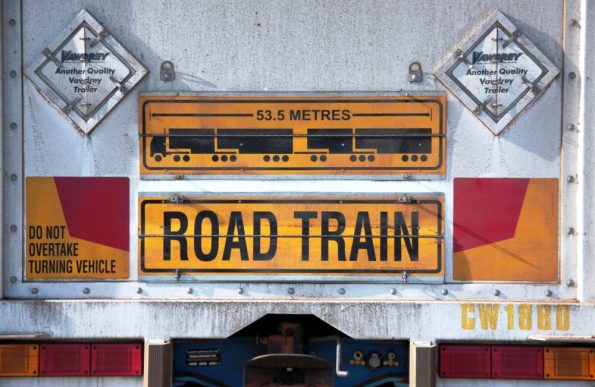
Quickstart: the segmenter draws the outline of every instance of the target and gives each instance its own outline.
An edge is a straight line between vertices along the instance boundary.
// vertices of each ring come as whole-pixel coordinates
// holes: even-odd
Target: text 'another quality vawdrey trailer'
[[[0,274],[0,386],[230,386],[591,386],[595,381],[595,240],[592,236],[595,202],[593,107],[595,3],[589,0],[368,1],[114,0],[3,0],[0,7],[2,203]]]

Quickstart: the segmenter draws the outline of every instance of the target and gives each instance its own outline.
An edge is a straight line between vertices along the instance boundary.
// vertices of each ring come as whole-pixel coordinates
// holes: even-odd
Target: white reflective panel
[[[87,135],[97,125],[142,78],[148,71],[122,46],[87,12],[83,9],[66,30],[66,36],[43,50],[42,55],[27,69],[27,75],[41,92],[63,112],[82,131]]]
[[[461,49],[455,49],[451,58],[435,74],[494,134],[498,134],[530,103],[538,97],[557,75],[559,71],[530,41],[526,39],[511,21],[500,12],[495,12],[463,45]]]

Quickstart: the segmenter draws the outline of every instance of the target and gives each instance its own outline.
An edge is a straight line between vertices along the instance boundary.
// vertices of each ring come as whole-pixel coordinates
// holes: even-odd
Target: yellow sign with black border
[[[443,276],[443,234],[444,204],[442,195],[404,196],[386,197],[275,197],[195,197],[170,199],[166,197],[141,197],[139,204],[139,273],[144,276],[189,273],[204,275],[311,275],[372,276],[401,274],[405,272],[413,276]]]
[[[139,101],[140,117],[140,173],[144,175],[191,174],[216,175],[233,174],[256,175],[369,175],[414,174],[440,175],[445,173],[446,143],[446,96],[317,97],[287,96],[218,96],[141,96]]]

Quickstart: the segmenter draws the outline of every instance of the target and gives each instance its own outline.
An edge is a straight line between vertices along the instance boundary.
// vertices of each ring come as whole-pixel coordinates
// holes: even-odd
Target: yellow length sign
[[[139,101],[140,117],[140,174],[274,174],[278,175],[305,174],[332,175],[445,174],[446,140],[446,98],[442,96],[319,97],[277,96],[238,97],[172,96],[141,96]]]
[[[185,273],[231,275],[239,274],[332,275],[392,275],[407,271],[408,275],[443,276],[443,196],[404,197],[274,198],[255,197],[229,198],[205,197],[186,198],[180,202],[170,202],[167,197],[141,197],[139,204],[139,270],[142,275],[155,275],[172,273]]]

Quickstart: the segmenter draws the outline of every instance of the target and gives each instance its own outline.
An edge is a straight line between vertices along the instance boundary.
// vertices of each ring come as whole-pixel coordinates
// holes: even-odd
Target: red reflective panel
[[[440,377],[445,378],[490,378],[491,374],[491,353],[490,346],[468,345],[450,345],[446,344],[440,346],[439,357]]]
[[[141,344],[93,344],[91,347],[92,351],[91,356],[91,374],[97,376],[138,376],[142,374],[142,348]]]
[[[40,376],[88,376],[90,373],[90,344],[44,344],[40,346]]]
[[[523,346],[492,346],[492,378],[501,379],[543,379],[543,348],[539,347]]]

